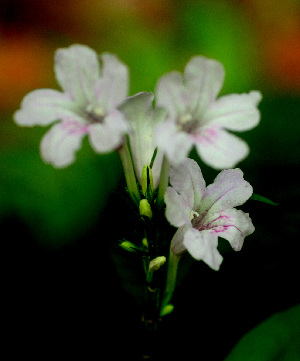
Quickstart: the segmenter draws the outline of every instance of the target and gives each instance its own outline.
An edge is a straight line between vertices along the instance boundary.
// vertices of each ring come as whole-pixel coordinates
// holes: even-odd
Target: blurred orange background
[[[23,96],[32,89],[42,87],[51,87],[55,84],[53,73],[53,53],[56,48],[67,46],[72,43],[85,43],[100,52],[104,50],[116,52],[133,67],[136,63],[140,72],[148,73],[149,69],[149,62],[141,69],[142,65],[139,59],[141,52],[151,53],[151,49],[160,54],[152,54],[152,67],[160,67],[164,72],[170,67],[181,66],[193,52],[213,57],[221,53],[214,38],[215,33],[232,32],[233,37],[243,39],[242,52],[247,48],[248,60],[252,67],[253,74],[263,90],[300,94],[300,6],[298,0],[259,0],[187,1],[183,2],[150,0],[73,1],[69,0],[64,1],[4,0],[0,6],[0,82],[1,88],[0,109],[8,110],[17,108]],[[203,23],[203,32],[193,31],[196,25],[191,23],[188,30],[189,16],[194,16],[191,21],[197,22],[197,12],[201,13],[204,8],[203,14],[210,16],[216,15],[214,25],[207,21]],[[224,51],[220,60],[227,61],[232,56]],[[187,47],[184,41],[189,41],[191,36],[197,39]],[[226,27],[231,16],[231,29]],[[230,54],[230,43],[226,49]],[[225,11],[222,16],[220,9]]]

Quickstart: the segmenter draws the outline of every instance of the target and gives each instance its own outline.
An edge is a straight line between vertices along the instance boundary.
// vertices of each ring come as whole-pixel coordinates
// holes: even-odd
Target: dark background
[[[91,1],[2,1],[0,7],[0,190],[1,262],[3,341],[11,356],[18,355],[39,359],[80,356],[84,359],[138,359],[149,343],[155,341],[160,358],[168,360],[176,356],[184,359],[223,360],[243,335],[275,313],[286,310],[299,303],[299,203],[300,65],[300,6],[296,1],[170,1]],[[241,208],[251,215],[256,231],[246,239],[243,249],[237,254],[223,240],[219,244],[224,260],[219,272],[214,272],[201,262],[194,262],[187,255],[180,265],[180,280],[174,296],[175,312],[163,319],[157,340],[151,340],[142,333],[140,307],[126,286],[139,281],[139,274],[120,277],[111,254],[125,255],[129,269],[136,259],[117,248],[116,244],[131,224],[122,192],[124,183],[120,161],[115,154],[101,156],[93,154],[86,140],[78,154],[76,163],[64,170],[56,170],[41,161],[38,151],[39,141],[47,128],[20,128],[13,123],[12,116],[26,93],[37,88],[58,88],[53,74],[53,54],[56,48],[67,46],[74,43],[84,43],[99,52],[108,51],[116,53],[130,68],[131,94],[141,91],[153,91],[157,80],[163,73],[176,69],[181,71],[191,56],[200,54],[220,60],[226,68],[226,78],[222,93],[246,92],[257,88],[263,95],[260,126],[239,135],[249,143],[251,151],[249,157],[239,164],[254,191],[280,204],[275,206],[250,200]],[[202,165],[193,152],[209,185],[218,172]],[[264,360],[285,360],[289,345],[279,357],[276,352]]]

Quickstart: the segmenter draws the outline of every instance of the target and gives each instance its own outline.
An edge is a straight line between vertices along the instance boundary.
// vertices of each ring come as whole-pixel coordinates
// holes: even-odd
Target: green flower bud
[[[143,168],[142,173],[142,192],[145,197],[147,197],[147,195],[149,195],[151,196],[153,192],[153,177],[151,167],[150,169],[149,165],[145,165]]]
[[[137,246],[132,243],[128,241],[123,241],[123,242],[119,244],[121,248],[122,247],[125,250],[131,252],[136,252],[137,250]]]
[[[145,216],[149,218],[150,220],[152,217],[152,212],[151,207],[147,199],[142,199],[139,204],[139,211],[141,216]]]
[[[160,313],[161,318],[162,317],[165,316],[169,314],[173,311],[174,307],[172,304],[167,304],[167,305],[163,307]]]
[[[166,261],[166,257],[164,256],[160,256],[153,259],[151,260],[149,264],[149,272],[157,271]]]
[[[145,248],[148,248],[149,247],[147,238],[145,238],[147,237],[143,238],[142,243]]]

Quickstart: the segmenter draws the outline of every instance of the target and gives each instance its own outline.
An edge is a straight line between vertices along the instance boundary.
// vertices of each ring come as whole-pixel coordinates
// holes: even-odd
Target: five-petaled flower
[[[59,121],[44,136],[41,143],[41,155],[45,161],[59,168],[66,167],[74,161],[76,151],[80,148],[84,135],[88,134],[91,146],[98,153],[105,153],[116,149],[123,144],[128,128],[128,124],[123,115],[117,108],[128,94],[128,68],[116,56],[108,53],[101,54],[102,68],[101,73],[97,54],[87,46],[79,45],[73,45],[65,49],[58,49],[55,54],[55,72],[57,80],[64,92],[50,89],[41,89],[30,92],[22,101],[21,108],[14,115],[15,121],[21,126],[32,126],[36,125],[47,126],[55,121]]]
[[[261,99],[261,94],[257,91],[252,91],[248,93],[227,95],[216,98],[223,84],[225,72],[222,64],[217,61],[200,56],[195,56],[186,65],[183,76],[179,72],[173,71],[161,77],[156,88],[157,105],[165,107],[168,112],[168,120],[156,126],[155,136],[158,147],[164,152],[171,163],[176,165],[183,161],[194,145],[199,155],[205,163],[216,169],[232,168],[240,161],[245,158],[249,151],[248,145],[244,141],[227,130],[240,132],[251,129],[259,123],[260,115],[257,106]]]
[[[213,184],[206,187],[201,171],[197,163],[191,159],[186,159],[180,166],[171,168],[170,179],[172,187],[168,187],[165,194],[166,210],[166,217],[170,223],[178,229],[173,238],[171,244],[171,253],[179,255],[187,250],[195,259],[202,260],[214,270],[218,270],[222,261],[222,257],[217,249],[218,241],[218,236],[228,240],[234,250],[239,251],[244,243],[244,238],[254,232],[254,227],[248,214],[234,208],[246,202],[252,194],[252,188],[250,184],[243,179],[243,172],[239,169],[222,170],[216,178]]]

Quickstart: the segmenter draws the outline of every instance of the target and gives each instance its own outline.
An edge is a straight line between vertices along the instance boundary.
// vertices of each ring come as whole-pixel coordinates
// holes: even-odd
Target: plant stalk
[[[173,295],[176,286],[176,282],[178,266],[181,256],[182,255],[178,255],[174,254],[170,249],[170,252],[168,262],[168,268],[167,273],[166,284],[163,298],[161,308],[162,311],[164,307],[168,305]]]
[[[129,144],[126,144],[117,150],[120,157],[123,167],[128,191],[131,197],[134,201],[138,205],[140,200],[140,195],[135,174],[132,160],[128,145]]]
[[[169,176],[170,168],[170,164],[166,156],[164,156],[161,169],[159,186],[158,187],[158,193],[157,202],[158,208],[161,208],[164,202],[164,195],[169,183]]]

